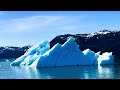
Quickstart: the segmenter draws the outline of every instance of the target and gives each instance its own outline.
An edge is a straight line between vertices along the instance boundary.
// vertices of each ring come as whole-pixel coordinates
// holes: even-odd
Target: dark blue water
[[[116,79],[120,78],[120,67],[118,66],[112,65],[104,66],[100,67],[102,66],[97,67],[99,66],[78,66],[64,67],[48,68],[41,68],[37,69],[35,68],[31,68],[27,66],[21,66],[23,67],[17,66],[10,66],[10,63],[12,62],[0,62],[0,79]]]

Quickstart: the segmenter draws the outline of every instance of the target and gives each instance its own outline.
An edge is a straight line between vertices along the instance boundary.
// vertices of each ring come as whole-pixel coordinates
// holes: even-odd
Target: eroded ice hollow
[[[36,45],[27,50],[25,54],[18,58],[10,64],[13,66],[22,65],[27,65],[31,67],[52,67],[63,66],[67,66],[84,65],[101,65],[114,64],[114,58],[112,54],[112,52],[106,52],[101,55],[100,56],[100,52],[94,53],[96,52],[94,52],[89,49],[87,49],[83,51],[80,50],[78,45],[74,40],[74,38],[70,37],[63,45],[56,43],[58,44],[54,45],[50,50],[50,43],[48,41],[44,41],[44,40],[39,43]]]

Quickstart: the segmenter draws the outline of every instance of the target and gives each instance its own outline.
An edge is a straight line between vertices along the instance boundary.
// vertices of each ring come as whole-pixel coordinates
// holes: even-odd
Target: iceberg
[[[99,56],[98,61],[98,65],[102,65],[113,64],[114,62],[114,58],[111,51],[109,54],[108,52],[107,52],[103,53],[103,54]]]
[[[97,60],[100,55],[100,52],[94,53],[96,52],[94,52],[89,49],[84,50],[83,52],[87,59],[87,62],[88,60],[90,65],[94,65],[98,64],[98,60]]]
[[[74,38],[70,37],[63,45],[56,43],[58,44],[54,45],[50,50],[50,43],[48,41],[44,41],[44,40],[36,45],[27,50],[26,53],[11,63],[11,65],[27,65],[31,67],[49,67],[66,66],[73,66],[77,65],[75,66],[82,65],[99,65],[114,64],[114,58],[112,54],[112,52],[106,52],[101,55],[100,56],[100,52],[94,53],[96,52],[94,52],[89,49],[85,49],[87,50],[82,51],[79,49],[79,45],[74,41]]]
[[[52,50],[46,51],[48,52],[44,53],[44,55],[34,62],[31,66],[40,67],[50,67],[55,66],[53,67],[58,66],[62,66],[77,65],[86,65],[90,64],[86,61],[85,62],[85,57],[83,53],[79,48],[77,44],[73,39],[74,38],[71,38],[67,40],[63,45],[57,44],[50,49]]]
[[[50,46],[48,41],[43,41],[45,40],[42,41],[39,43],[35,45],[26,51],[24,55],[21,56],[11,63],[12,66],[23,65],[28,65],[32,64],[35,60],[43,54],[50,49]]]

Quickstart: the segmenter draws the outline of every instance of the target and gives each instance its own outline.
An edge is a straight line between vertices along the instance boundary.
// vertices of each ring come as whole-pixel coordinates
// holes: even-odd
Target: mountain
[[[73,37],[74,38],[76,43],[79,45],[79,49],[82,51],[89,48],[90,50],[95,52],[96,53],[100,51],[101,51],[100,54],[106,52],[113,52],[113,54],[115,58],[115,62],[120,62],[120,51],[119,53],[120,49],[120,31],[113,31],[105,30],[101,30],[101,31],[93,33],[94,34],[68,34],[56,36],[53,40],[50,41],[50,47],[51,49],[54,45],[58,43],[62,45],[63,44],[66,42],[69,37]],[[9,47],[0,47],[0,59],[5,58],[17,58],[24,54],[31,46],[19,47],[11,47],[7,46]]]
[[[25,53],[31,46],[29,44],[28,46],[20,47],[14,47],[8,46],[4,47],[0,47],[0,59],[6,59],[11,58],[15,58],[19,57]]]
[[[68,34],[56,36],[53,40],[50,41],[50,48],[52,48],[55,44],[59,43],[60,44],[64,44],[67,40],[69,37],[73,37],[74,38],[76,43],[79,45],[79,49],[83,51],[83,50],[88,49],[88,48],[96,53],[97,52],[101,51],[100,54],[106,52],[113,52],[113,54],[115,58],[115,62],[120,62],[120,55],[119,57],[120,53],[120,31],[113,31],[105,30],[101,30],[101,31],[93,33],[94,34]]]

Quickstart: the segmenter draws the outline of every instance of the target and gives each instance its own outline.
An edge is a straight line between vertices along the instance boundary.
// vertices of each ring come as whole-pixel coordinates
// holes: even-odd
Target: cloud
[[[35,30],[37,29],[42,30],[47,27],[50,28],[48,27],[53,27],[63,30],[67,29],[68,30],[74,29],[78,27],[76,24],[81,20],[85,18],[84,16],[29,16],[31,17],[21,18],[13,19],[5,20],[1,20],[0,23],[0,31],[9,32],[19,32],[23,31],[32,30],[34,29]]]

